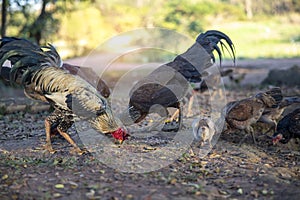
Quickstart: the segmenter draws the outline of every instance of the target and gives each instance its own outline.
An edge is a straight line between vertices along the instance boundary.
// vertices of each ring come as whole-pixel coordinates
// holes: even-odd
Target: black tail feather
[[[29,80],[33,72],[44,67],[50,66],[55,67],[61,67],[61,61],[60,57],[55,48],[51,45],[41,47],[25,39],[16,38],[12,37],[5,37],[0,40],[0,71],[2,75],[2,69],[1,69],[3,65],[7,60],[11,62],[11,67],[9,71],[9,75],[6,74],[1,76],[9,80],[11,84],[15,84],[20,85],[24,84],[28,80]],[[5,68],[4,71],[5,73],[9,70]]]
[[[233,43],[229,37],[225,34],[219,31],[215,30],[211,30],[204,33],[202,33],[197,37],[196,42],[203,46],[203,47],[208,53],[211,57],[213,61],[214,62],[215,62],[215,58],[212,52],[214,51],[212,50],[216,50],[220,60],[220,64],[221,66],[222,58],[222,53],[225,47],[227,51],[228,51],[232,58],[235,65],[236,59],[235,52],[235,48]],[[219,43],[221,44],[222,52],[220,49],[217,44]],[[225,39],[226,43],[222,42],[223,39],[224,41]],[[228,45],[230,49],[230,51],[227,46]]]

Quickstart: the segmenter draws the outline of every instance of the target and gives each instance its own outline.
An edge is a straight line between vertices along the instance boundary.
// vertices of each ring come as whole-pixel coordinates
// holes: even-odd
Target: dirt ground
[[[168,159],[168,155],[153,158],[158,162],[151,162],[144,164],[144,172],[135,173],[129,166],[137,167],[141,161],[132,159],[130,154],[124,152],[131,152],[142,157],[148,153],[158,151],[163,148],[179,134],[182,138],[188,138],[191,131],[188,127],[186,132],[178,133],[154,131],[151,135],[140,138],[136,135],[125,142],[122,146],[112,145],[113,150],[110,156],[123,157],[126,162],[114,163],[120,166],[114,168],[104,162],[106,158],[92,152],[80,156],[72,153],[70,145],[60,136],[56,136],[52,139],[54,149],[58,150],[54,155],[47,152],[42,148],[45,142],[44,119],[50,112],[42,111],[33,113],[23,111],[0,115],[0,199],[129,199],[161,200],[167,199],[299,199],[300,191],[300,160],[299,141],[293,140],[287,145],[280,144],[276,146],[272,145],[270,139],[262,133],[266,127],[262,125],[255,126],[258,145],[254,145],[250,137],[240,146],[237,145],[244,134],[238,133],[220,136],[213,148],[204,158],[199,158],[198,153],[204,149],[194,142],[184,149],[178,149],[178,152],[182,152],[178,157],[174,156],[172,161],[160,167],[156,166]],[[254,86],[255,81],[249,85],[243,84],[243,86],[232,84],[227,85],[226,96],[228,101],[249,96],[260,90],[265,90],[269,86]],[[73,125],[69,132],[72,138],[83,147],[82,137]],[[283,93],[288,96],[295,95],[300,95],[299,87],[283,87]],[[200,106],[203,110],[207,109],[206,101],[203,101]],[[251,69],[240,69],[241,73],[247,72],[251,75]],[[200,99],[210,94],[198,94]],[[151,121],[148,117],[142,125]],[[175,152],[163,151],[166,154]],[[1,98],[3,104],[5,99]],[[146,170],[152,168],[157,170]]]

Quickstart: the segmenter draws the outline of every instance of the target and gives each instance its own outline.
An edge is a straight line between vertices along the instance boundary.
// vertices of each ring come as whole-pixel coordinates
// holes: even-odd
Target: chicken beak
[[[275,145],[282,139],[282,135],[280,134],[277,135],[277,136],[272,139],[273,145]]]
[[[122,144],[124,140],[120,139],[115,139],[115,142],[113,143],[121,145]]]

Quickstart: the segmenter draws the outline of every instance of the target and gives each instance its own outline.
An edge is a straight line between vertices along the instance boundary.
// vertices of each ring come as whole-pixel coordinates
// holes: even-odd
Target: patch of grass
[[[227,34],[232,40],[235,46],[236,52],[236,56],[240,59],[273,58],[291,58],[300,56],[300,28],[298,21],[293,21],[287,16],[280,17],[262,18],[258,19],[241,21],[233,21],[217,20],[211,19],[211,24],[203,29],[206,30],[219,30]],[[136,52],[123,56],[120,60],[123,62],[132,62],[145,63],[157,61],[164,61],[162,62],[170,61],[176,56],[169,52],[158,49],[150,50],[148,49],[140,52]],[[186,49],[189,47],[185,43],[178,53],[183,53],[182,49]],[[230,59],[230,55],[228,52],[224,52],[225,59]],[[167,40],[161,40],[166,43]],[[169,47],[165,46],[166,50]],[[192,40],[194,40],[192,36]]]
[[[228,35],[232,40],[235,45],[237,56],[240,58],[283,58],[300,57],[300,27],[294,23],[284,19],[285,18],[275,18],[271,20],[249,21],[232,22],[226,23],[214,24],[206,29],[216,29],[222,31]]]

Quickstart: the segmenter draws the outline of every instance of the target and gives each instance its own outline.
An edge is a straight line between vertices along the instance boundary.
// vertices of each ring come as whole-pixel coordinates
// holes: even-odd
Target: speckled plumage
[[[30,98],[50,103],[54,108],[54,112],[49,116],[45,120],[47,147],[48,150],[53,151],[50,139],[50,132],[51,126],[57,126],[58,132],[66,138],[80,154],[81,151],[69,136],[65,132],[73,123],[75,118],[83,120],[89,121],[96,130],[102,133],[110,133],[120,129],[107,101],[92,85],[78,76],[69,73],[68,71],[61,69],[61,60],[54,47],[50,45],[42,48],[33,44],[26,40],[15,38],[2,38],[0,48],[0,67],[6,60],[10,61],[12,66],[9,73],[9,79],[11,83],[22,86],[26,95]]]
[[[277,107],[280,101],[280,95],[282,100],[281,90],[277,88],[273,88],[265,92],[261,92],[257,94],[253,97],[248,98],[237,101],[231,102],[226,105],[224,109],[224,113],[223,114],[228,125],[230,130],[243,130],[247,133],[252,135],[255,144],[255,139],[252,126],[251,125],[255,123],[259,120],[263,113],[267,108]],[[276,99],[277,95],[279,99]]]

